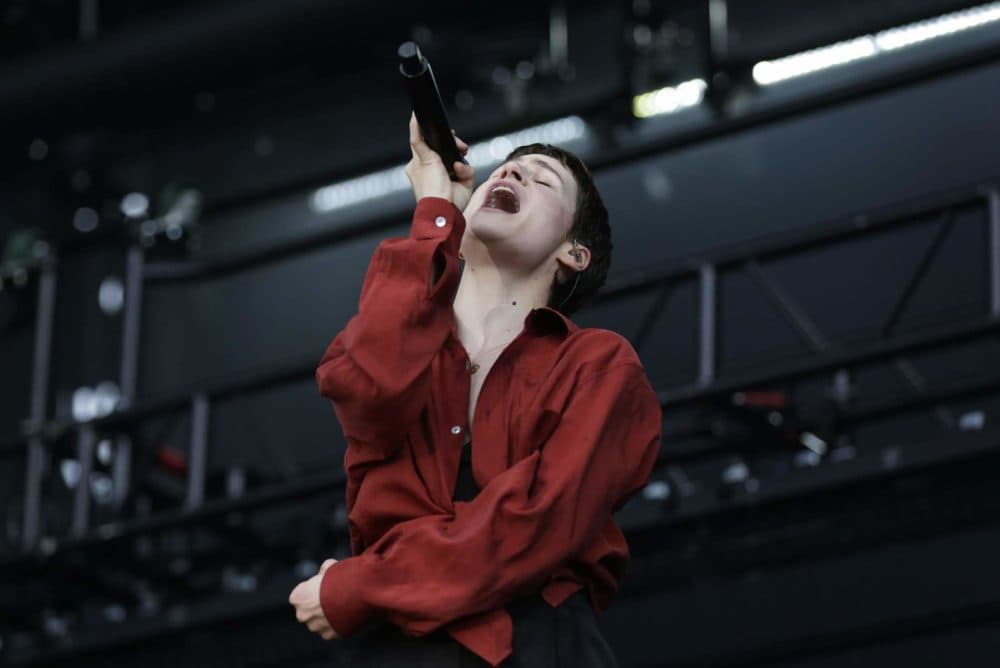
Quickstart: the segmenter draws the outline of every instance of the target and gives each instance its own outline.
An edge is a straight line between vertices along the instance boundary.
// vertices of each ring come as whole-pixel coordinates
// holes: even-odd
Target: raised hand
[[[445,198],[452,202],[458,209],[464,210],[472,195],[475,175],[474,169],[469,165],[456,161],[453,167],[459,180],[452,182],[439,154],[429,147],[423,139],[415,115],[411,113],[409,125],[409,139],[412,157],[405,169],[417,200],[428,196]],[[456,144],[463,156],[468,152],[468,145],[456,136]]]

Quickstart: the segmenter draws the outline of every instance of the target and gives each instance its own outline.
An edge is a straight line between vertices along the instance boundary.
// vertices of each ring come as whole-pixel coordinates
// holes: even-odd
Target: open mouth
[[[504,185],[496,185],[490,190],[485,199],[484,206],[498,209],[512,214],[519,212],[519,200],[515,192],[510,188]]]

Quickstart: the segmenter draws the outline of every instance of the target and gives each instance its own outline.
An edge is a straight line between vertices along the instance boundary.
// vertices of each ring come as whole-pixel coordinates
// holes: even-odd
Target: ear
[[[563,242],[557,252],[556,258],[559,268],[559,273],[566,278],[571,278],[579,272],[586,270],[590,263],[591,259],[591,253],[589,249],[578,242],[575,245],[572,240]]]

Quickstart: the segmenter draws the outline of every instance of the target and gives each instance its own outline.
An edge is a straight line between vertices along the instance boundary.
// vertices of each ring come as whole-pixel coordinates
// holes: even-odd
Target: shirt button
[[[458,425],[454,425],[456,426],[451,427],[451,432],[453,435],[457,435],[461,433],[462,431],[462,427]]]
[[[435,225],[440,228],[444,227],[447,223],[447,219],[443,216],[437,216],[435,220]]]

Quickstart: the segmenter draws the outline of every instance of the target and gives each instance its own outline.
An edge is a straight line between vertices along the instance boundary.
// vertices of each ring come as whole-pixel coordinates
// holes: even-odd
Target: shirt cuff
[[[422,198],[418,201],[414,212],[411,232],[411,236],[417,240],[428,239],[441,239],[452,236],[459,244],[465,228],[465,220],[461,211],[450,201],[444,198],[427,196]]]
[[[362,589],[361,558],[351,557],[334,564],[325,572],[320,585],[320,604],[327,620],[338,636],[345,637],[352,634],[375,616],[375,609],[365,603]]]

